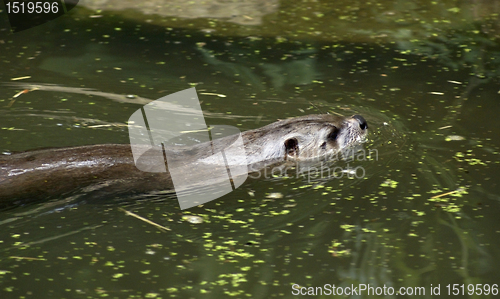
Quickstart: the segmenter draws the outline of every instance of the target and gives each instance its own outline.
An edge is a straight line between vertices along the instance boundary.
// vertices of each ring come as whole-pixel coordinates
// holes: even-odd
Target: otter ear
[[[286,154],[285,159],[289,156],[293,157],[294,156],[298,156],[299,152],[298,142],[296,138],[289,138],[291,139],[287,139],[284,143],[285,147],[285,152]]]

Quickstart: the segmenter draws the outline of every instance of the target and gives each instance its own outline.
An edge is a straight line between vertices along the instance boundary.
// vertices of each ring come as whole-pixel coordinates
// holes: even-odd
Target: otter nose
[[[359,122],[360,126],[361,129],[364,130],[368,128],[367,122],[366,121],[362,116],[358,115],[355,115],[351,117],[355,119]]]

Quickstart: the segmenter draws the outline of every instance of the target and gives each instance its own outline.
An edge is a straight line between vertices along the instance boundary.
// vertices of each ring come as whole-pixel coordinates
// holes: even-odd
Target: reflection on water
[[[2,296],[18,297],[32,294],[38,297],[171,297],[291,297],[293,285],[310,286],[368,284],[372,287],[425,287],[429,298],[430,286],[440,284],[443,295],[448,284],[492,284],[500,282],[497,217],[499,208],[498,171],[498,129],[493,122],[498,114],[497,93],[497,48],[467,30],[454,32],[449,39],[438,41],[434,52],[426,51],[433,43],[386,45],[355,43],[285,42],[270,38],[216,38],[185,30],[170,30],[124,23],[122,32],[104,39],[107,27],[72,29],[81,39],[71,40],[64,31],[53,29],[49,38],[59,42],[49,46],[35,29],[20,37],[5,37],[11,53],[3,55],[1,82],[30,74],[32,78],[17,85],[1,85],[0,105],[11,103],[12,96],[36,81],[42,89],[19,95],[10,108],[1,107],[0,150],[11,151],[40,147],[128,141],[124,123],[144,101],[196,85],[209,125],[235,125],[244,130],[260,127],[279,118],[324,112],[363,116],[369,124],[369,141],[363,144],[366,150],[378,150],[377,159],[350,162],[367,170],[364,179],[311,179],[299,176],[250,179],[234,192],[200,207],[181,212],[172,194],[149,194],[136,198],[110,198],[100,202],[82,202],[69,197],[0,212],[0,280]],[[468,36],[471,47],[472,56],[456,56],[456,51]],[[171,230],[166,232],[117,208],[121,207]],[[27,60],[22,53],[38,52],[34,59]],[[65,52],[58,50],[63,43],[69,49]],[[447,136],[463,136],[451,141]],[[418,56],[405,51],[414,49]]]

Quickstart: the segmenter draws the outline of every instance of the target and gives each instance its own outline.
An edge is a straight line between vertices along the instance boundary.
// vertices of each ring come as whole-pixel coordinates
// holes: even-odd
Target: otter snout
[[[365,137],[368,132],[368,125],[366,120],[362,116],[358,115],[353,115],[352,117],[346,118],[341,128],[337,138],[337,150],[342,150],[356,143],[363,142],[365,141]]]
[[[368,125],[366,121],[362,116],[358,115],[353,115],[352,118],[356,119],[359,123],[360,129],[363,130],[368,129]]]

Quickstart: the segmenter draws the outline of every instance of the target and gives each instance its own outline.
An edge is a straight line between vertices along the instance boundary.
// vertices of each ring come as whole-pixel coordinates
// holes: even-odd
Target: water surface
[[[292,297],[292,286],[321,287],[326,284],[344,287],[365,283],[375,287],[424,287],[418,298],[432,297],[430,287],[440,285],[442,297],[447,295],[449,284],[480,284],[500,284],[499,234],[498,139],[498,48],[488,34],[476,39],[472,28],[451,32],[444,39],[418,43],[380,43],[350,40],[286,40],[261,36],[215,36],[198,29],[174,29],[103,14],[102,18],[87,20],[67,18],[15,34],[1,31],[0,74],[0,150],[6,154],[34,148],[129,142],[126,122],[132,113],[148,101],[195,85],[209,125],[235,125],[244,132],[284,118],[317,113],[362,114],[369,123],[369,141],[362,146],[371,156],[337,163],[339,167],[363,167],[364,177],[322,178],[320,174],[250,179],[236,191],[202,206],[181,212],[173,194],[147,195],[134,198],[109,198],[97,203],[77,200],[75,194],[0,212],[0,291],[5,298],[95,298],[155,298]],[[168,229],[160,229],[120,210],[128,210]],[[27,93],[12,97],[26,88]]]

